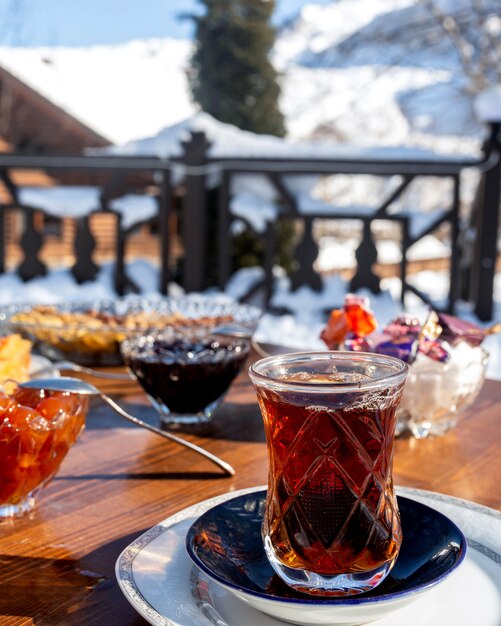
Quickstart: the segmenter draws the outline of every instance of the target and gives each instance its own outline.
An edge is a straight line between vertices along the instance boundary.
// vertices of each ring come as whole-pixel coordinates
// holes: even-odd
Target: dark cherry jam
[[[190,339],[178,338],[171,341],[161,338],[152,339],[147,337],[135,342],[135,345],[127,341],[123,351],[125,362],[150,397],[173,413],[186,414],[201,412],[223,395],[239,372],[249,353],[249,344],[245,341],[226,338]]]

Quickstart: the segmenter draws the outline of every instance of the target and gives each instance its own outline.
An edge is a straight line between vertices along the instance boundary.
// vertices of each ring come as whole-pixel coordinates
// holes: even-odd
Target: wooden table
[[[0,625],[35,624],[39,626],[57,625],[122,626],[147,624],[136,613],[119,590],[114,573],[114,564],[120,552],[136,537],[171,514],[201,500],[226,492],[265,483],[267,470],[266,452],[260,414],[247,375],[243,374],[236,382],[216,417],[212,434],[186,436],[232,464],[237,472],[235,477],[225,477],[205,459],[142,429],[130,426],[97,405],[89,413],[86,431],[69,454],[55,479],[41,494],[38,509],[28,517],[0,524]],[[426,440],[401,439],[396,442],[395,467],[396,484],[433,490],[475,501],[501,510],[501,383],[488,380],[475,404],[461,418],[457,428],[443,437]],[[152,410],[146,408],[137,388],[127,384],[119,391],[129,394],[123,401],[143,404],[143,412],[156,421]]]

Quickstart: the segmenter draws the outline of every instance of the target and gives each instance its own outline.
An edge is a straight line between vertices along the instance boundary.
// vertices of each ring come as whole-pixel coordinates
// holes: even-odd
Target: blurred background
[[[63,283],[66,299],[128,293],[221,290],[236,298],[258,303],[274,314],[324,312],[341,302],[347,290],[367,290],[386,317],[402,306],[415,312],[431,306],[488,323],[496,318],[501,297],[498,275],[499,183],[499,124],[501,117],[501,6],[499,0],[323,0],[312,4],[298,0],[169,0],[64,2],[60,0],[4,0],[0,6],[0,199],[2,203],[0,289],[5,300],[55,300]]]

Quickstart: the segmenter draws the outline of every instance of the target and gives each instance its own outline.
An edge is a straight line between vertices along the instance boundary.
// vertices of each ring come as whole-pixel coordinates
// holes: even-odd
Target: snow
[[[276,277],[276,287],[272,301],[273,306],[287,308],[291,314],[280,315],[264,314],[255,335],[257,341],[282,345],[295,349],[313,350],[325,348],[318,337],[326,319],[326,312],[342,305],[347,285],[338,275],[324,278],[323,290],[319,293],[305,286],[291,293],[289,279],[279,273]],[[62,301],[93,301],[113,298],[113,264],[107,264],[102,267],[96,280],[78,285],[68,270],[51,270],[48,275],[24,283],[13,273],[0,274],[0,295],[3,305],[14,303],[56,303]],[[383,292],[376,297],[363,289],[360,293],[368,296],[379,325],[383,326],[402,310],[398,303],[399,291],[399,281],[395,278],[382,280]],[[141,294],[150,297],[161,297],[157,290],[158,280],[158,268],[145,260],[137,260],[128,264],[127,273],[141,288]],[[412,277],[417,287],[426,285],[427,291],[438,300],[445,298],[448,287],[448,277],[446,272],[422,272]],[[262,279],[262,270],[258,268],[248,268],[233,276],[228,285],[226,294],[233,299],[240,297],[248,288]],[[483,345],[490,354],[487,377],[501,380],[501,334],[488,336]],[[406,310],[423,320],[428,309],[416,298],[409,294]],[[496,311],[493,319],[501,319],[501,276],[497,276],[495,288]],[[471,311],[464,304],[459,311],[461,317],[476,321]],[[184,291],[177,285],[172,283],[169,287],[170,295],[181,296]],[[211,291],[212,297],[221,297],[221,292]]]
[[[319,254],[315,263],[315,271],[323,273],[351,269],[356,266],[355,254],[359,244],[358,240],[351,238],[344,238],[325,236],[319,240]],[[450,258],[450,248],[432,235],[427,235],[410,247],[407,256],[408,262],[417,261]],[[382,264],[396,264],[401,262],[401,247],[398,241],[390,240],[375,241],[378,255],[378,262]]]
[[[134,41],[125,44],[74,48],[56,47],[28,48],[0,46],[0,64],[17,77],[78,119],[111,141],[120,143],[157,133],[164,127],[180,120],[196,110],[190,98],[186,71],[192,48],[190,41],[166,38]]]
[[[479,94],[474,101],[475,112],[479,120],[487,122],[501,122],[501,84],[492,86]]]
[[[126,195],[113,199],[108,202],[109,207],[114,211],[118,213],[122,216],[122,227],[126,230],[141,222],[147,221],[157,215],[158,211],[158,203],[156,198],[147,195],[131,194]]]
[[[271,59],[283,77],[281,107],[285,115],[289,139],[302,140],[318,137],[344,143],[414,146],[467,155],[478,149],[484,132],[474,113],[468,83],[454,47],[442,33],[432,41],[425,39],[419,23],[430,16],[418,0],[338,0],[324,6],[305,5],[297,19],[279,31]],[[191,100],[187,77],[193,42],[167,38],[132,41],[124,44],[81,48],[20,48],[0,47],[0,64],[70,113],[115,143],[123,145],[142,137],[151,140],[121,148],[131,153],[166,154],[173,155],[179,152],[179,142],[169,148],[169,137],[161,135],[161,130],[191,117],[199,110]],[[231,134],[226,137],[231,152]],[[219,147],[213,153],[224,157]],[[255,154],[250,145],[247,156]]]
[[[60,218],[66,217],[78,219],[94,211],[101,210],[100,189],[96,187],[84,186],[66,186],[62,187],[19,187],[19,200],[20,204],[39,209],[50,215]],[[123,228],[127,229],[156,215],[158,211],[158,204],[155,198],[146,195],[132,194],[125,195],[108,201],[109,208],[121,215]]]
[[[240,217],[246,221],[256,233],[262,233],[266,230],[267,224],[275,220],[278,214],[278,209],[276,204],[269,202],[255,193],[243,192],[233,196],[230,202],[230,210],[235,217]]]
[[[164,159],[179,157],[191,132],[204,132],[210,142],[209,156],[230,159],[235,166],[239,157],[267,157],[272,171],[274,159],[291,157],[389,160],[455,158],[478,155],[485,129],[477,120],[500,119],[500,85],[473,99],[455,49],[443,35],[433,44],[420,39],[422,33],[409,27],[424,11],[418,0],[338,0],[326,6],[306,6],[294,23],[279,33],[272,60],[283,76],[281,105],[288,129],[288,139],[254,135],[217,121],[197,109],[190,99],[186,72],[193,47],[190,41],[160,39],[86,48],[0,48],[0,64],[86,124],[115,143],[105,154],[156,155]],[[280,316],[264,315],[256,338],[297,348],[323,348],[318,336],[325,319],[325,310],[341,305],[347,285],[337,276],[327,277],[320,295],[305,287],[291,294],[287,278],[279,274],[272,304],[290,309],[291,314]],[[4,304],[14,301],[46,302],[108,298],[113,296],[113,265],[104,265],[96,281],[77,285],[67,270],[52,270],[48,276],[23,283],[10,272],[0,276],[0,296]],[[387,182],[333,182],[305,176],[285,183],[298,200],[300,211],[324,211],[329,202],[367,212],[379,191],[390,192]],[[232,211],[259,231],[279,212],[277,192],[264,176],[241,175],[232,181]],[[323,238],[316,265],[323,270],[354,266],[355,239]],[[71,197],[55,197],[61,192],[54,190],[48,213],[79,216],[97,207],[96,191],[81,189]],[[381,325],[398,313],[399,280],[384,279],[384,293],[370,299]],[[148,218],[155,209],[153,198],[130,197],[114,200],[112,207],[122,213],[125,225]],[[448,188],[426,182],[407,196],[405,206],[435,209],[442,206]],[[139,260],[128,265],[128,273],[146,295],[157,293],[158,270],[148,262]],[[447,273],[423,272],[408,278],[438,301],[443,301],[448,291]],[[431,235],[418,242],[409,252],[410,259],[441,258],[448,254],[447,246]],[[253,267],[233,277],[226,292],[236,299],[262,278],[262,270]],[[501,378],[501,340],[499,335],[487,338],[486,347],[491,353],[488,376]],[[395,262],[400,256],[396,242],[378,241],[378,252],[383,262]],[[419,316],[426,308],[409,293],[406,307]],[[501,318],[501,279],[497,276],[495,318]],[[42,207],[42,196],[27,196],[22,201]],[[418,230],[434,215],[425,214],[412,224]],[[218,179],[220,167],[207,170],[210,185]],[[470,310],[462,307],[460,314],[474,320]],[[177,166],[174,177],[180,178],[186,171]],[[472,182],[465,190],[471,198],[475,186]],[[182,293],[177,285],[171,285],[172,294]]]
[[[19,201],[21,204],[40,209],[49,214],[56,217],[67,217],[80,218],[99,208],[100,206],[100,189],[96,187],[84,186],[66,186],[64,187],[21,187],[19,190]]]

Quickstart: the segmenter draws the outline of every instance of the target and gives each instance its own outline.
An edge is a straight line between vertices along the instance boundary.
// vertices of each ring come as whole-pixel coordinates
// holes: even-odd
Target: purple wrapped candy
[[[370,352],[374,349],[371,344],[366,337],[361,337],[356,335],[350,332],[345,339],[343,345],[344,349],[349,351],[364,352]]]
[[[407,363],[411,363],[414,361],[418,347],[417,335],[411,334],[390,338],[380,342],[376,345],[375,350],[377,353],[398,358]]]
[[[418,335],[421,330],[421,324],[417,319],[404,314],[398,316],[389,323],[384,329],[384,333],[393,338],[404,337],[411,335]]]
[[[421,337],[419,341],[419,351],[435,361],[444,362],[448,361],[450,357],[450,352],[448,351],[440,340],[430,340],[425,337]]]
[[[441,338],[447,341],[452,345],[455,345],[461,341],[464,341],[473,347],[477,347],[481,345],[486,336],[487,332],[483,329],[470,322],[462,320],[456,317],[450,315],[439,313],[438,316],[439,322],[442,328]]]

